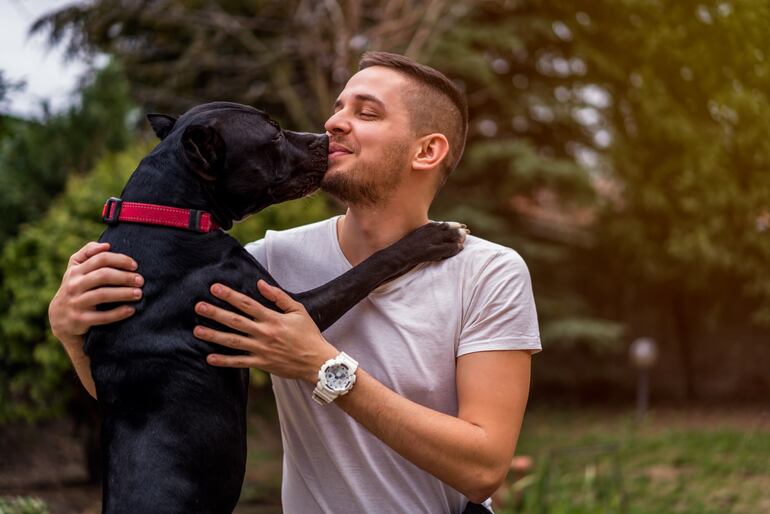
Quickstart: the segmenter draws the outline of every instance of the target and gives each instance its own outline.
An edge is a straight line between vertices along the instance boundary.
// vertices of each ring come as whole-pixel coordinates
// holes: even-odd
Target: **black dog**
[[[327,136],[284,131],[263,112],[238,104],[219,102],[197,106],[177,119],[161,115],[147,116],[161,142],[139,165],[122,192],[122,202],[141,202],[191,210],[189,230],[136,223],[115,222],[121,202],[109,203],[105,220],[112,223],[99,240],[111,243],[111,250],[133,256],[146,280],[135,316],[115,324],[91,329],[84,345],[90,360],[101,411],[104,466],[103,510],[110,513],[231,513],[239,497],[245,468],[247,371],[209,366],[204,359],[208,353],[228,351],[192,337],[194,324],[215,323],[195,317],[194,306],[201,299],[228,308],[208,294],[211,283],[221,282],[275,309],[256,289],[257,278],[276,284],[267,271],[234,240],[221,230],[200,232],[201,211],[207,211],[222,228],[229,229],[234,222],[271,204],[303,196],[317,189],[327,167],[328,141]],[[322,331],[380,284],[403,274],[419,262],[447,258],[460,252],[464,231],[445,223],[429,223],[328,284],[292,297],[302,302]]]

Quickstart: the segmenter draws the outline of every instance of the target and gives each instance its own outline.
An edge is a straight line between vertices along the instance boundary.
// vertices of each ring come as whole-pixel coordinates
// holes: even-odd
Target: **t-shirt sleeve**
[[[457,357],[473,352],[499,350],[529,350],[533,353],[540,352],[541,346],[537,316],[529,272],[523,259],[513,250],[507,249],[501,251],[491,258],[477,274],[471,287],[470,300],[463,316],[463,323],[457,350]]]
[[[261,239],[256,241],[249,243],[244,246],[245,250],[255,258],[265,269],[269,269],[268,267],[266,246],[265,243],[265,239]]]

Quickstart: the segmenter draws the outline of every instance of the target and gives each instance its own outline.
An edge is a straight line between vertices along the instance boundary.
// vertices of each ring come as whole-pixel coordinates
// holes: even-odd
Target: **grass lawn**
[[[511,486],[500,497],[506,504],[495,508],[496,514],[606,514],[624,512],[628,514],[770,514],[770,410],[708,411],[654,410],[642,424],[636,424],[633,412],[587,409],[531,408],[527,413],[516,454],[532,456],[535,471],[517,483],[509,475]],[[40,512],[51,514],[97,514],[100,510],[100,487],[85,483],[86,474],[80,445],[69,422],[62,420],[34,426],[5,427],[0,433],[0,514]],[[281,442],[275,415],[249,417],[249,450],[245,483],[236,514],[280,514]],[[18,496],[40,498],[48,508],[9,504]],[[617,465],[624,495],[615,483]],[[541,508],[543,496],[548,500],[549,509]],[[625,511],[620,510],[621,498],[625,501]],[[269,403],[260,410],[270,412]]]
[[[590,514],[625,512],[632,514],[759,514],[770,513],[770,411],[712,412],[652,411],[642,423],[637,423],[633,412],[585,410],[532,409],[527,414],[516,454],[533,456],[535,472],[500,495],[505,502],[495,509],[497,513]]]

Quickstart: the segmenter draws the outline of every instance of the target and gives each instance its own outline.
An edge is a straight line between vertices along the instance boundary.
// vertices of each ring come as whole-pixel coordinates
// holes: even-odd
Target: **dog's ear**
[[[194,172],[206,180],[212,181],[216,180],[218,173],[224,165],[226,147],[224,141],[218,131],[211,126],[199,125],[190,125],[185,128],[182,138],[184,153],[192,165]]]
[[[160,140],[163,140],[172,130],[177,120],[177,118],[167,115],[155,113],[151,113],[146,116],[154,131]]]

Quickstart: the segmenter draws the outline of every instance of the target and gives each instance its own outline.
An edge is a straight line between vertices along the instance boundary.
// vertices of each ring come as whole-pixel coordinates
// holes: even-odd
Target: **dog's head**
[[[272,204],[305,196],[318,188],[327,168],[328,158],[328,137],[324,134],[301,133],[284,130],[265,113],[249,106],[227,102],[214,102],[197,106],[177,118],[160,114],[148,114],[148,119],[156,134],[164,143],[173,145],[184,165],[203,183],[211,198],[218,217],[229,217],[229,220],[217,219],[222,225],[239,220]]]

